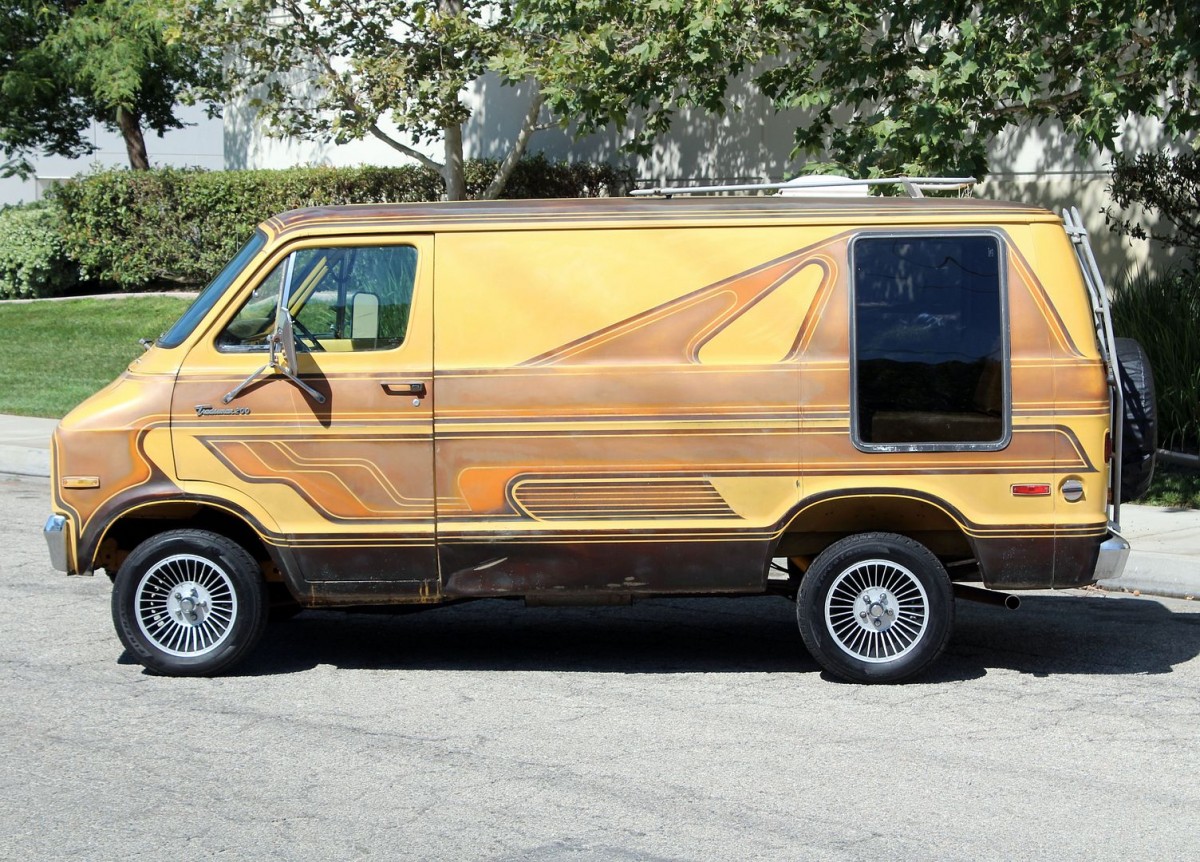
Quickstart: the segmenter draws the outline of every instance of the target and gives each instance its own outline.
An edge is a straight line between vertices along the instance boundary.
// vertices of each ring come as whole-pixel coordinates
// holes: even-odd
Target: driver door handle
[[[385,392],[390,395],[407,395],[419,398],[424,398],[427,394],[427,388],[425,382],[415,381],[413,382],[383,382],[381,385]]]

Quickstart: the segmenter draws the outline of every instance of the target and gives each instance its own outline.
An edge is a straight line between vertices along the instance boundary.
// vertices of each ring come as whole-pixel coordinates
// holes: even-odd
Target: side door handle
[[[385,392],[390,395],[406,395],[421,398],[427,397],[427,388],[424,382],[416,381],[414,382],[383,382],[381,385]]]

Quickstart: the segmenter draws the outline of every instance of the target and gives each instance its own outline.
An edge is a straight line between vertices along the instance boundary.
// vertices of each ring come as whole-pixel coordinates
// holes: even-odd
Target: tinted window
[[[869,237],[854,243],[855,424],[858,441],[867,444],[907,444],[998,443],[1005,435],[1005,412],[1000,261],[1002,248],[993,236],[956,236],[952,237]]]
[[[382,246],[378,247],[318,248],[298,250],[289,259],[294,261],[288,303],[301,344],[310,348],[342,351],[387,349],[400,345],[406,336],[417,264],[417,251],[412,246]],[[218,340],[222,349],[241,350],[266,349],[267,340],[275,326],[275,310],[288,263],[285,259],[260,283]]]

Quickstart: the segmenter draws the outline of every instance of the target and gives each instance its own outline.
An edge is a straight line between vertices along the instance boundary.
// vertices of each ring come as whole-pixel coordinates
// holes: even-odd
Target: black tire
[[[118,569],[112,597],[112,613],[117,632],[126,649],[152,673],[174,676],[209,676],[228,669],[247,655],[261,637],[268,617],[267,591],[257,563],[240,545],[216,533],[184,528],[159,534],[139,544]]]
[[[1155,466],[1157,443],[1157,418],[1155,384],[1150,362],[1143,348],[1135,339],[1118,337],[1115,342],[1124,402],[1121,497],[1122,502],[1132,501],[1144,495],[1150,486]]]
[[[907,537],[886,533],[866,533],[849,536],[834,543],[817,556],[801,581],[797,604],[797,620],[804,643],[817,662],[827,671],[843,679],[865,683],[894,683],[924,672],[942,653],[952,633],[955,607],[951,582],[939,560],[923,545]]]

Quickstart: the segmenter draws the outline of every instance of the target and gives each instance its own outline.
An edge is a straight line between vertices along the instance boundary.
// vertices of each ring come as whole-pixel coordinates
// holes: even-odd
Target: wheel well
[[[272,556],[258,534],[245,520],[223,509],[202,504],[188,503],[164,503],[129,512],[109,526],[102,539],[96,553],[95,568],[104,568],[110,578],[114,577],[119,566],[134,548],[145,540],[165,531],[181,528],[203,529],[226,537],[244,548],[258,563],[267,582],[283,581],[282,576]]]
[[[788,524],[780,538],[776,555],[791,558],[804,570],[813,557],[837,540],[849,535],[870,532],[888,532],[906,536],[922,544],[944,562],[968,560],[974,556],[973,548],[962,526],[948,510],[934,502],[898,493],[870,492],[811,501],[803,505]]]

